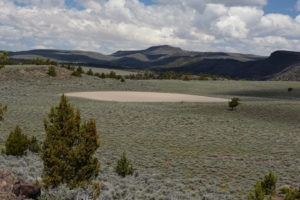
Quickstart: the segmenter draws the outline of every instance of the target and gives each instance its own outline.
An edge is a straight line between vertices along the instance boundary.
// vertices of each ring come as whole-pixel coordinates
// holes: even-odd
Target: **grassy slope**
[[[199,199],[205,196],[209,199],[241,199],[241,195],[246,195],[258,178],[272,170],[280,177],[278,185],[287,185],[299,186],[300,174],[300,127],[299,123],[300,115],[300,82],[266,82],[224,81],[132,81],[128,80],[124,83],[114,80],[85,76],[81,78],[72,77],[58,78],[50,78],[46,76],[40,76],[33,78],[30,74],[32,68],[28,68],[27,75],[20,76],[17,68],[5,68],[5,73],[14,78],[0,78],[0,102],[8,105],[8,112],[5,116],[5,121],[0,123],[0,144],[18,123],[28,135],[36,135],[41,141],[44,137],[42,118],[46,117],[51,105],[58,105],[60,93],[74,91],[123,90],[169,92],[225,97],[239,96],[242,100],[242,105],[234,112],[228,111],[226,103],[120,103],[104,102],[75,98],[70,98],[71,102],[81,109],[83,119],[95,118],[101,139],[101,145],[97,155],[101,162],[101,173],[98,179],[106,184],[101,195],[111,198],[115,197],[121,199],[128,198],[135,194],[135,198],[142,199],[176,196],[183,198],[190,196]],[[30,180],[38,177],[41,173],[42,163],[37,155],[32,155],[19,159],[0,155],[0,168],[6,168],[11,170],[17,175]],[[121,179],[113,173],[113,168],[119,156],[123,150],[127,151],[128,156],[132,161],[138,172],[138,176]],[[290,93],[286,92],[288,87],[293,87],[294,91]]]

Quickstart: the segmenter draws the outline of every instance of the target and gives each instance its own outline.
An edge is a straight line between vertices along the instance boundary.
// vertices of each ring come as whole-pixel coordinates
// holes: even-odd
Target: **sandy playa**
[[[182,94],[172,93],[145,92],[120,91],[99,91],[97,92],[81,92],[67,93],[64,95],[71,97],[77,97],[90,99],[103,101],[126,102],[228,102],[228,100],[227,99],[202,96]]]

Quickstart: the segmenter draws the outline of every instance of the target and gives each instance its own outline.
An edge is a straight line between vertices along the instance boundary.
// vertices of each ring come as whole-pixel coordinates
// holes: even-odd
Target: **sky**
[[[210,51],[235,52],[262,55],[268,55],[277,50],[283,50],[300,51],[300,0],[0,0],[0,50],[16,51],[34,49],[56,49],[97,51],[108,55],[118,50],[136,50],[158,45],[169,45],[192,51]]]

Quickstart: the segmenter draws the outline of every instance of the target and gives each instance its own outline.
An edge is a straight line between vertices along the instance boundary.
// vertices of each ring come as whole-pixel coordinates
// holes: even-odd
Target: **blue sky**
[[[299,13],[296,9],[295,6],[297,2],[297,0],[269,0],[267,5],[264,8],[265,13],[278,13],[290,15],[291,17],[295,17],[300,14]]]
[[[167,44],[188,50],[203,51],[221,51],[247,53],[267,55],[277,50],[285,50],[300,51],[300,0],[139,0],[25,0],[0,0],[0,48],[13,51],[22,50],[47,48],[58,49],[72,49],[96,51],[108,54],[117,50],[128,49],[142,49],[150,46]]]

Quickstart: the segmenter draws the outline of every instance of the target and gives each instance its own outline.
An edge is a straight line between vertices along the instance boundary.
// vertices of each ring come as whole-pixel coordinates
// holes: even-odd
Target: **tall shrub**
[[[28,137],[24,134],[23,135],[19,126],[16,126],[16,128],[10,134],[7,139],[5,143],[5,148],[4,153],[8,155],[18,156],[22,156],[26,154],[26,150],[28,149],[29,141]]]
[[[65,183],[72,188],[86,183],[98,175],[99,169],[99,163],[97,159],[92,157],[99,146],[99,142],[96,130],[96,125],[94,120],[90,120],[81,125],[81,118],[79,108],[75,113],[73,106],[68,101],[64,94],[62,95],[58,107],[52,107],[48,116],[48,120],[44,119],[44,124],[46,136],[42,149],[41,157],[44,163],[44,169],[42,174],[42,178],[45,184],[45,187],[55,187],[61,184]]]

